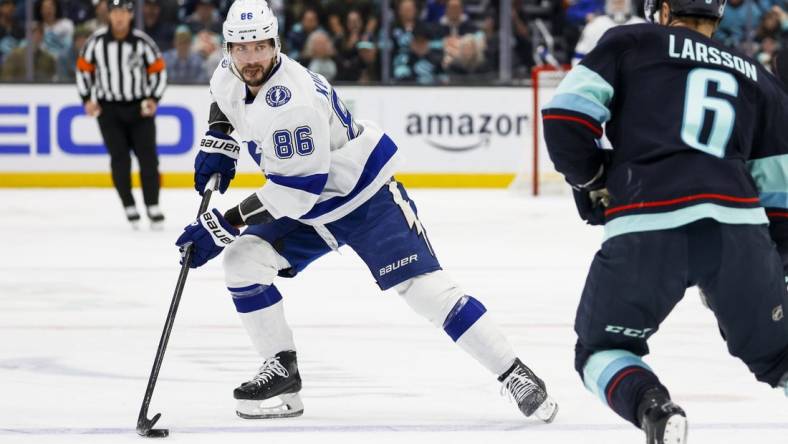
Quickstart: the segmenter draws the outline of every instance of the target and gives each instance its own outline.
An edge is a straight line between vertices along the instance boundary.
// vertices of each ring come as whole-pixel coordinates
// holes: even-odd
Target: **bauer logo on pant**
[[[414,262],[418,261],[418,254],[413,254],[413,255],[403,258],[399,260],[380,269],[379,276],[382,276]]]

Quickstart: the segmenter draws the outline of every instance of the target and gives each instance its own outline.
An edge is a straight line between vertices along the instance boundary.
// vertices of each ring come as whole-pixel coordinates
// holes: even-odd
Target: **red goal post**
[[[553,169],[548,157],[542,131],[541,107],[549,101],[555,89],[571,68],[570,64],[558,67],[549,65],[534,67],[531,74],[533,91],[532,128],[532,146],[531,163],[532,167],[531,176],[531,187],[532,195],[537,196],[542,192],[542,182],[563,182],[559,174]]]

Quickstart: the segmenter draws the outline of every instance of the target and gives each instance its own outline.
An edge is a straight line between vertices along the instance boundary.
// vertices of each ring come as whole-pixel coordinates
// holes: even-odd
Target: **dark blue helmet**
[[[644,5],[644,12],[646,19],[654,23],[658,22],[657,14],[663,1],[668,1],[672,15],[679,17],[684,16],[688,16],[703,17],[713,19],[720,19],[723,15],[727,0],[645,0]]]

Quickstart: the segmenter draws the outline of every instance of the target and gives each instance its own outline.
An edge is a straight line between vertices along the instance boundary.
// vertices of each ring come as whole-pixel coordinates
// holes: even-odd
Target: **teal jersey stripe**
[[[614,94],[614,89],[607,81],[594,71],[581,64],[574,67],[561,82],[556,90],[554,97],[569,94],[579,96],[591,102],[600,108],[604,109],[606,118],[603,122],[609,120],[610,112],[608,106]],[[552,101],[545,106],[545,108],[550,108]]]
[[[651,371],[650,367],[644,363],[640,357],[626,350],[618,350],[614,349],[597,352],[591,355],[583,369],[583,381],[588,390],[599,397],[603,403],[607,404],[605,389],[615,375],[624,368],[636,366]]]
[[[788,191],[788,155],[778,155],[754,160],[748,162],[750,173],[754,179],[764,206],[783,208],[788,208],[788,203],[779,195],[785,195]],[[773,205],[772,202],[781,204]]]
[[[732,208],[710,203],[704,203],[668,212],[625,216],[617,218],[605,224],[604,241],[619,235],[635,232],[651,231],[669,229],[685,225],[704,218],[712,218],[722,223],[733,224],[749,224],[756,225],[769,223],[764,208]]]
[[[589,100],[582,96],[577,94],[560,94],[554,96],[552,99],[544,108],[557,109],[564,109],[581,113],[589,116],[601,124],[607,122],[610,118],[610,112],[606,107],[600,106],[597,102]]]

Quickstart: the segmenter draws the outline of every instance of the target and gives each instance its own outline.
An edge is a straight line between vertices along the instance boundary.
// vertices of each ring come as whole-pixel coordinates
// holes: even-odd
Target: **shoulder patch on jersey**
[[[225,57],[226,58],[222,58],[221,63],[221,67],[226,69],[227,68],[229,67],[229,60]]]
[[[287,103],[290,99],[292,95],[290,90],[286,87],[281,85],[276,85],[269,89],[266,95],[266,102],[269,106],[274,107],[278,107],[283,105]]]

